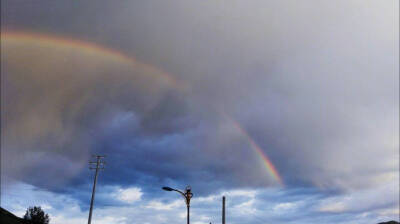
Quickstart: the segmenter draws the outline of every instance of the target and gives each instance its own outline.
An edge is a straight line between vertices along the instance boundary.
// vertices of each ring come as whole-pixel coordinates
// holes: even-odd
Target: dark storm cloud
[[[274,181],[258,161],[258,156],[249,146],[248,142],[220,112],[228,113],[243,126],[271,159],[289,187],[313,185],[331,190],[351,190],[373,186],[396,179],[398,159],[398,66],[398,44],[398,15],[390,2],[340,1],[331,2],[311,1],[299,3],[292,1],[217,2],[213,1],[173,1],[143,2],[127,1],[67,2],[2,1],[2,27],[8,29],[23,29],[69,36],[102,44],[124,52],[163,69],[189,85],[184,92],[136,75],[130,76],[133,71],[100,60],[83,58],[72,66],[61,63],[44,71],[54,76],[18,70],[16,65],[10,66],[2,47],[2,101],[6,106],[6,116],[2,116],[6,129],[3,153],[10,161],[1,172],[32,184],[58,191],[68,192],[88,185],[87,161],[92,153],[107,153],[107,170],[102,173],[101,183],[105,185],[141,186],[144,192],[156,192],[163,183],[181,187],[190,182],[200,195],[231,188],[273,186]],[[85,63],[101,65],[97,68],[85,67]],[[52,182],[42,182],[43,175]]]

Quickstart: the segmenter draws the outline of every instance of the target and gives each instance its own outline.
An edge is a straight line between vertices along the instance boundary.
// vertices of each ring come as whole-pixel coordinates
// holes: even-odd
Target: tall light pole
[[[175,191],[181,194],[185,199],[185,200],[187,207],[187,224],[189,224],[190,217],[189,213],[190,215],[189,209],[190,211],[190,201],[193,195],[193,193],[191,193],[191,187],[189,186],[187,186],[185,190],[185,192],[179,191],[179,190],[168,187],[162,187],[163,190],[168,191]]]
[[[105,162],[100,160],[106,156],[102,156],[98,155],[97,156],[93,156],[97,158],[96,162],[89,162],[89,165],[94,165],[95,163],[95,167],[90,166],[89,169],[94,169],[96,170],[95,173],[94,183],[93,186],[91,199],[90,206],[88,221],[88,224],[91,224],[92,212],[94,202],[96,183],[97,183],[98,171],[99,169],[104,170],[104,166]]]

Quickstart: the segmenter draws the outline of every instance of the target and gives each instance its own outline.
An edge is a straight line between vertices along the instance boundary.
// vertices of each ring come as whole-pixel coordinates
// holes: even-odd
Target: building
[[[21,218],[18,217],[13,214],[5,209],[1,207],[0,208],[0,223],[5,224],[27,224],[27,222]]]

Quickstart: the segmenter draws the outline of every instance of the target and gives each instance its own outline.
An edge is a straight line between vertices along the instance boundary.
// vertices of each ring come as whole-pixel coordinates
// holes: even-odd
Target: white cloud
[[[396,215],[399,216],[400,214],[400,207],[398,206],[395,208],[383,209],[378,211],[378,214],[382,216],[392,216]]]
[[[340,201],[336,202],[332,202],[326,205],[322,205],[319,209],[319,211],[324,212],[331,212],[335,213],[344,212],[346,210],[346,206],[344,202],[343,201]],[[344,200],[349,200],[346,198],[344,198]]]
[[[126,217],[118,217],[108,216],[104,216],[106,217],[102,217],[100,218],[94,219],[94,223],[99,224],[109,224],[113,223],[124,224],[126,223]]]
[[[250,198],[256,197],[254,196],[258,193],[257,192],[256,190],[233,190],[225,192],[224,191],[223,195],[231,197],[241,196],[252,197]]]
[[[383,208],[391,207],[394,205],[398,205],[399,201],[398,200],[399,197],[398,186],[395,182],[391,182],[377,187],[365,190],[345,193],[344,195],[330,197],[321,201],[316,209],[321,212],[336,213],[349,212],[362,211],[377,210]]]
[[[135,187],[131,187],[133,188],[120,189],[115,193],[116,197],[121,201],[129,203],[133,203],[137,201],[141,200],[141,197],[143,194],[140,188]]]
[[[80,217],[71,217],[67,216],[67,217],[63,215],[52,215],[54,216],[50,216],[50,223],[59,224],[70,224],[83,223],[87,223],[87,216],[86,218],[82,216]]]
[[[184,205],[184,201],[182,200],[176,200],[170,203],[163,203],[159,201],[150,201],[145,207],[150,209],[159,210],[171,210],[171,209],[179,207]]]
[[[329,218],[323,223],[351,223],[351,220],[357,219],[361,223],[368,220],[383,221],[398,218],[398,205],[392,206],[391,203],[396,203],[395,199],[389,197],[394,195],[395,186],[388,185],[362,192],[350,192],[341,196],[333,196],[320,201],[320,194],[303,195],[302,193],[293,195],[293,191],[267,189],[251,190],[235,190],[223,193],[227,198],[227,221],[232,224],[275,221],[273,223],[292,223],[287,220],[295,220],[298,224],[309,223],[309,219],[302,219],[303,215],[312,214],[314,219],[330,217],[340,211],[346,212],[353,208],[351,217],[340,221],[330,222]],[[103,189],[108,189],[112,192],[118,193],[125,192],[135,192],[131,199],[135,202],[140,199],[140,203],[126,203],[103,207],[95,206],[93,216],[93,222],[101,224],[153,223],[184,223],[186,218],[186,207],[182,198],[177,198],[169,202],[164,202],[165,198],[146,199],[141,197],[142,191],[138,188],[128,188],[124,189],[114,186],[103,186]],[[43,205],[49,214],[53,224],[64,224],[87,223],[88,210],[81,211],[80,202],[67,195],[56,194],[43,190],[33,188],[25,184],[14,187],[20,191],[15,197],[13,192],[2,193],[2,206],[14,213],[18,211],[23,212],[29,205]],[[220,221],[222,193],[201,197],[194,197],[191,205],[191,223],[216,223]],[[116,195],[112,193],[107,196],[113,199]],[[284,213],[285,219],[281,219]],[[319,211],[316,216],[315,210]],[[284,198],[284,201],[279,201]]]
[[[179,217],[182,219],[186,218],[187,213],[185,212],[180,212],[178,216]]]
[[[287,202],[285,203],[280,203],[273,207],[273,210],[276,211],[281,212],[279,211],[284,211],[296,208],[297,207],[296,203]]]
[[[248,190],[242,189],[240,190],[236,190],[224,191],[218,194],[209,195],[204,197],[200,197],[196,198],[196,201],[199,202],[213,202],[221,200],[223,196],[231,198],[234,197],[246,197],[253,198],[256,196],[257,192],[256,190]]]
[[[237,213],[242,214],[254,214],[257,210],[254,205],[255,203],[255,199],[253,198],[250,199],[244,202],[234,206],[233,208]]]
[[[50,205],[48,204],[41,204],[40,207],[44,210],[49,210],[54,208]]]

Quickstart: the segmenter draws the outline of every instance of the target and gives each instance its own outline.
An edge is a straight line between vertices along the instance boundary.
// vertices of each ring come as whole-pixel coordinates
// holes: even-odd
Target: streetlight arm
[[[191,192],[190,195],[188,195],[179,190],[171,188],[172,191],[176,191],[177,192],[183,196],[187,205],[188,207],[189,205],[190,201],[190,197],[191,198],[193,194]]]
[[[186,198],[186,195],[182,192],[180,190],[174,189],[172,190],[175,191],[179,193],[185,198]]]

